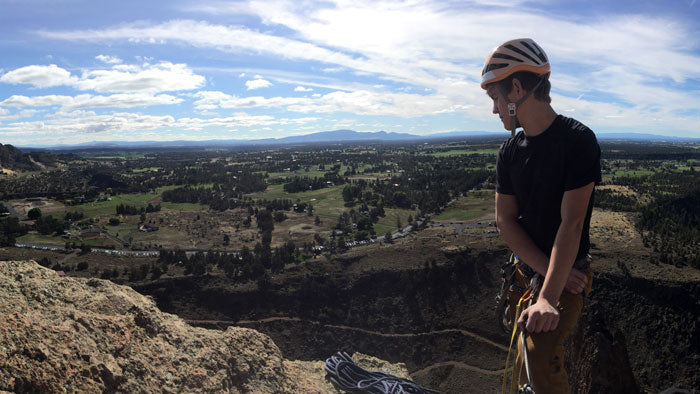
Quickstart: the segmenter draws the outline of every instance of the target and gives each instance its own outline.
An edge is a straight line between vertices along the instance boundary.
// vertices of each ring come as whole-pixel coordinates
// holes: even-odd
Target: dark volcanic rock
[[[613,335],[606,326],[601,305],[596,302],[592,302],[584,309],[575,333],[567,339],[565,357],[566,366],[569,373],[569,379],[572,389],[572,393],[582,394],[605,393],[624,393],[635,394],[640,392],[630,365],[625,338],[621,331],[616,331]]]

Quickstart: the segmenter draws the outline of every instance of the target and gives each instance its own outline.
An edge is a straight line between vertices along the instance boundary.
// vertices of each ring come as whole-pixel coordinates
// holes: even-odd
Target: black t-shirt
[[[573,119],[558,115],[548,129],[534,137],[528,137],[521,131],[503,144],[499,150],[497,165],[497,178],[496,191],[502,194],[515,195],[519,212],[518,222],[530,236],[536,245],[545,255],[550,256],[556,235],[561,222],[561,204],[564,192],[582,187],[592,182],[601,182],[600,149],[594,134],[588,127]],[[584,223],[576,259],[584,258],[590,249],[589,230],[593,199],[591,195]]]

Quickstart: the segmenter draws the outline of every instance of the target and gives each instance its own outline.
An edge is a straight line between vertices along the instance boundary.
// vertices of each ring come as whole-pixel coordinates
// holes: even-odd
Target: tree
[[[81,252],[79,253],[84,254],[86,254],[90,252],[91,251],[91,247],[90,246],[83,243],[80,247]]]
[[[316,225],[317,226],[321,224],[321,220],[319,216],[317,214],[314,221],[315,226]]]
[[[228,246],[230,243],[230,236],[228,234],[224,234],[223,239],[223,244],[224,246]]]
[[[282,222],[287,219],[287,215],[283,214],[285,213],[281,211],[275,211],[273,215],[274,221],[278,222]]]
[[[156,266],[152,271],[151,279],[154,280],[158,279],[163,273],[160,267]]]
[[[33,208],[28,211],[27,215],[30,220],[36,220],[42,216],[42,213],[40,209],[38,208]]]
[[[397,215],[396,220],[396,225],[398,230],[401,231],[402,229],[402,224],[400,216]]]
[[[384,241],[388,243],[393,243],[393,240],[392,235],[390,231],[387,231],[384,236]]]

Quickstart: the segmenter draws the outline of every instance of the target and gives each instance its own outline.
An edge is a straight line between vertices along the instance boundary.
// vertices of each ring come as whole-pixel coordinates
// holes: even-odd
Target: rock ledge
[[[174,315],[161,312],[150,299],[125,286],[121,286],[105,280],[60,277],[52,270],[44,268],[34,262],[0,261],[0,391],[33,392],[177,392],[333,393],[337,392],[324,378],[323,363],[284,360],[279,349],[270,338],[254,330],[236,327],[221,331],[192,327]],[[368,356],[356,355],[355,359],[361,365],[375,370],[387,366],[407,377],[406,369]]]

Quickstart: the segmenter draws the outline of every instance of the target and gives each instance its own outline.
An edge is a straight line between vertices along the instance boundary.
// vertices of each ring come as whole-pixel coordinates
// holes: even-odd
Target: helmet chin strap
[[[517,115],[516,111],[517,107],[529,97],[540,85],[544,80],[542,77],[535,86],[529,91],[520,99],[515,102],[511,102],[506,92],[504,87],[499,83],[497,86],[501,94],[507,102],[508,114],[510,118],[511,122],[511,126],[509,129],[511,132],[511,137],[515,136],[515,131],[517,127]]]

